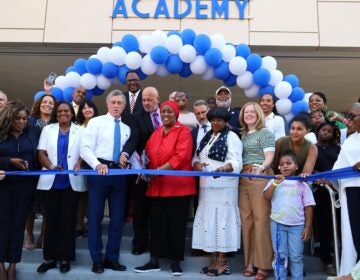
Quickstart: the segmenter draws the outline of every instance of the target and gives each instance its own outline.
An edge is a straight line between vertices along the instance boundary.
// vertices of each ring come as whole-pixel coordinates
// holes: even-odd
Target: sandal
[[[266,273],[258,271],[256,274],[255,280],[264,280],[266,279],[268,275]]]
[[[202,274],[206,274],[210,271],[209,270],[208,266],[206,266],[204,267],[200,270],[201,275]]]
[[[246,277],[252,277],[256,275],[256,271],[254,270],[245,269],[243,272],[243,275]]]
[[[218,269],[209,269],[207,275],[208,276],[217,276],[215,277],[222,275],[229,275],[231,274],[231,270],[229,266],[227,264],[225,268],[223,271],[219,271]]]

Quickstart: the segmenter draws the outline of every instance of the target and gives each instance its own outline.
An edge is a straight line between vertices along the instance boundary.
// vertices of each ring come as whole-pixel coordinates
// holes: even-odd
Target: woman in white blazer
[[[43,253],[44,261],[37,269],[38,273],[43,273],[52,268],[56,268],[58,260],[60,263],[60,272],[65,273],[70,270],[70,261],[75,259],[75,225],[77,208],[80,192],[86,191],[84,177],[80,175],[75,175],[60,174],[56,175],[41,175],[39,181],[37,188],[43,192],[45,211],[45,225],[46,229],[45,233]],[[55,110],[57,122],[46,126],[42,131],[38,147],[38,156],[43,169],[54,170],[79,170],[81,162],[80,153],[80,145],[83,128],[73,123],[75,114],[72,105],[66,102],[59,102]]]

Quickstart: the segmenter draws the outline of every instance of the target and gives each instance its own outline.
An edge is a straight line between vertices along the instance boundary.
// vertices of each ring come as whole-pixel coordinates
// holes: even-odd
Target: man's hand
[[[99,164],[96,166],[96,170],[97,170],[99,175],[107,175],[108,173],[108,169],[107,165],[103,164]]]

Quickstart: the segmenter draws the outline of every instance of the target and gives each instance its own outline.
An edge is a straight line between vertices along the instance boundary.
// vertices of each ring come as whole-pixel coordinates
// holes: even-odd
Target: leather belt
[[[114,162],[115,161],[110,161],[99,158],[98,157],[99,162],[106,165],[110,168],[117,169],[115,168],[120,168],[119,164]]]

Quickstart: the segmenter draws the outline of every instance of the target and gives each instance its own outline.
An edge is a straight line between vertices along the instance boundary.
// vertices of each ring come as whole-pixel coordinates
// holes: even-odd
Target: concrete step
[[[87,263],[80,263],[78,260],[72,263],[72,267],[70,272],[66,274],[61,274],[58,269],[50,270],[44,274],[40,274],[35,271],[41,262],[41,258],[34,256],[33,259],[24,260],[18,266],[18,280],[39,279],[49,280],[58,279],[75,279],[79,280],[104,279],[114,279],[114,277],[118,277],[122,279],[163,279],[171,277],[170,270],[170,264],[168,260],[161,260],[161,265],[162,271],[151,273],[136,273],[132,271],[136,266],[140,266],[146,263],[149,258],[149,254],[144,254],[140,256],[134,256],[129,252],[122,252],[120,258],[120,262],[128,267],[126,272],[117,272],[110,270],[105,270],[105,273],[99,275],[91,272],[91,262],[89,257]],[[181,264],[185,274],[180,279],[209,279],[208,276],[199,273],[200,269],[208,264],[210,257],[192,257],[186,256],[184,261]],[[321,267],[321,262],[318,258],[306,257],[304,260],[306,272],[306,276],[304,279],[314,280],[326,279],[326,275],[319,271],[319,267]],[[240,254],[228,259],[233,273],[225,278],[228,280],[237,279],[250,279],[242,276],[243,266],[243,258]],[[86,250],[80,249],[78,254],[89,254]],[[41,250],[31,251],[35,255],[40,254]],[[274,279],[273,275],[267,279]]]

